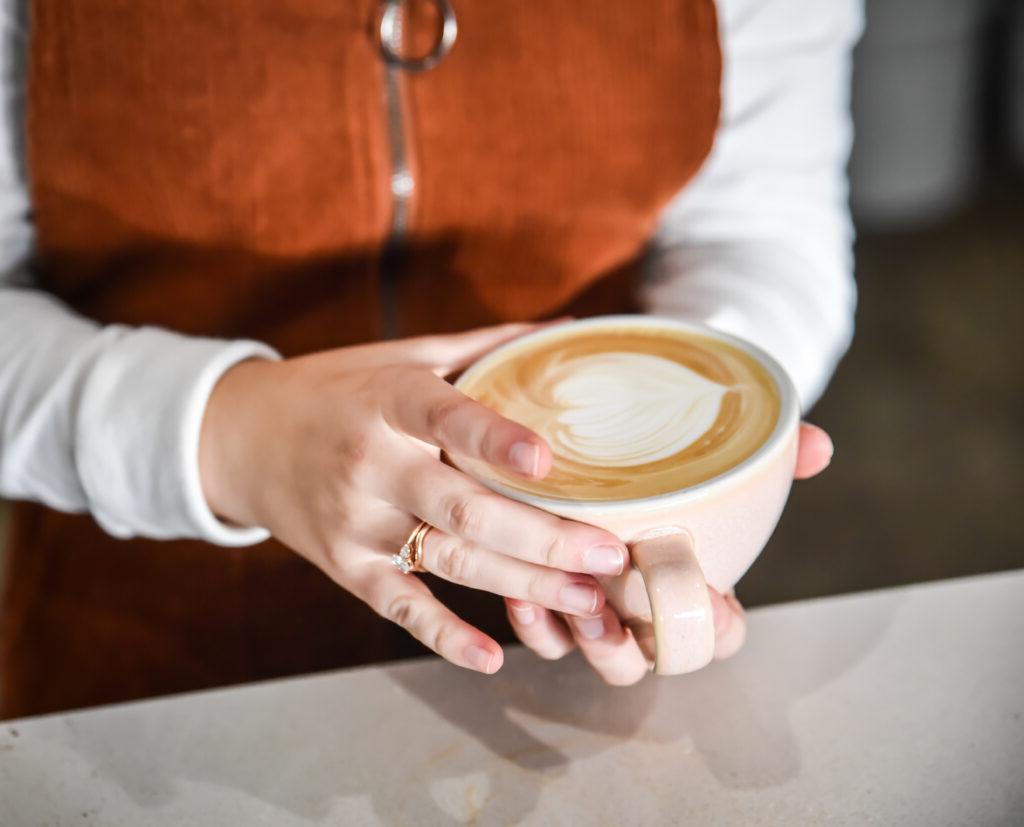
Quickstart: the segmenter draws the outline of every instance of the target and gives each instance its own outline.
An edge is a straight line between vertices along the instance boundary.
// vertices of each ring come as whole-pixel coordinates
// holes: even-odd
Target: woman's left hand
[[[516,634],[526,646],[545,659],[559,659],[577,646],[592,666],[605,681],[614,685],[630,685],[640,680],[650,669],[631,633],[622,624],[612,608],[607,604],[598,617],[568,617],[533,604],[506,598],[509,619]],[[746,623],[744,611],[732,592],[725,594],[709,589],[713,611],[716,638],[715,659],[728,658],[740,649],[745,639]],[[833,452],[832,442],[826,431],[804,422],[800,429],[795,479],[805,479],[818,474],[828,466]]]

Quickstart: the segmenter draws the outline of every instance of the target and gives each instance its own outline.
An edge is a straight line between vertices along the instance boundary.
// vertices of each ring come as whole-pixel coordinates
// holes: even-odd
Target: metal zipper
[[[404,73],[425,71],[436,66],[451,49],[457,36],[457,23],[454,12],[448,0],[431,0],[442,19],[441,31],[432,51],[421,58],[408,58],[403,55],[403,7],[408,0],[383,0],[380,8],[379,35],[380,50],[385,62],[385,106],[387,121],[391,169],[389,184],[392,212],[390,233],[383,249],[379,282],[383,337],[390,339],[401,335],[398,301],[398,282],[402,254],[408,227],[410,204],[416,184],[409,165],[406,137],[407,122],[404,103]]]

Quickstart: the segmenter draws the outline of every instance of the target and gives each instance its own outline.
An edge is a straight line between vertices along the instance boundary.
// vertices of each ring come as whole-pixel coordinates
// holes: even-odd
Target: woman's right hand
[[[345,348],[279,362],[251,360],[234,366],[216,384],[204,415],[200,444],[200,474],[208,504],[220,518],[241,525],[259,525],[323,570],[332,579],[452,663],[487,673],[496,672],[503,660],[501,646],[440,603],[417,576],[402,574],[390,560],[422,519],[434,527],[424,539],[422,567],[450,581],[575,616],[592,618],[602,612],[605,597],[591,574],[618,574],[627,560],[626,549],[614,535],[595,527],[564,520],[493,493],[461,472],[441,462],[440,449],[455,456],[473,457],[526,477],[544,477],[551,465],[550,449],[539,436],[459,393],[442,377],[462,368],[497,346],[534,328],[530,325],[505,325],[455,335],[433,336]]]

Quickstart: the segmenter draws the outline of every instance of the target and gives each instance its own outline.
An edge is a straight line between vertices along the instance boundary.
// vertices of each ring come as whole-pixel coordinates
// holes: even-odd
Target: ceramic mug
[[[543,329],[497,348],[469,368],[454,385],[461,388],[502,361],[505,355],[528,340],[561,337],[570,329],[614,325],[656,327],[701,335],[735,346],[756,360],[774,381],[780,404],[776,425],[768,437],[748,459],[701,483],[672,492],[639,499],[594,502],[551,499],[509,488],[497,481],[473,474],[491,490],[562,517],[598,526],[618,536],[630,550],[631,565],[619,576],[598,578],[612,607],[634,636],[657,674],[680,674],[700,669],[713,659],[715,639],[708,584],[722,593],[732,588],[758,556],[775,528],[791,488],[796,460],[800,410],[795,389],[785,370],[769,355],[749,342],[697,324],[649,316],[613,316],[576,321]]]

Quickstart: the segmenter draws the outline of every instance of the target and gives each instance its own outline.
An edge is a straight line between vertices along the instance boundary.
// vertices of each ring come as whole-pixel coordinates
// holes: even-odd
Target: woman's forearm
[[[862,26],[861,0],[840,0],[819,4],[799,4],[786,0],[723,0],[719,3],[724,55],[723,106],[715,146],[702,172],[665,208],[652,252],[643,302],[653,312],[689,317],[752,340],[776,356],[795,378],[805,411],[821,393],[851,339],[856,298],[852,257],[853,230],[848,211],[845,168],[853,135],[848,106],[852,50]]]

